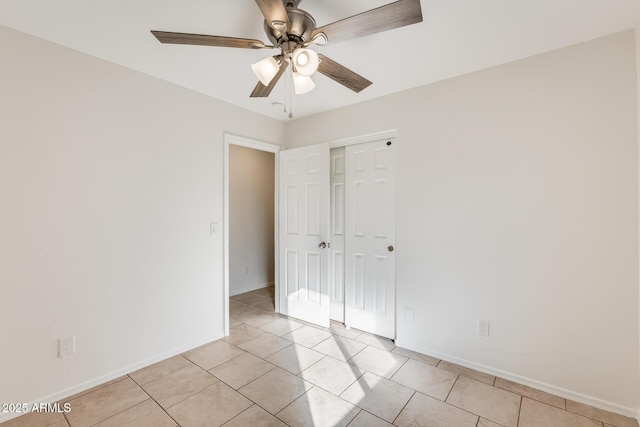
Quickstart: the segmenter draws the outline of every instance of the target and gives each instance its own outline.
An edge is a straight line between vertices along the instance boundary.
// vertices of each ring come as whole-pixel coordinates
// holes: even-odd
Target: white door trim
[[[374,142],[379,140],[397,137],[397,129],[392,129],[388,130],[360,136],[346,138],[338,140],[335,140],[329,143],[330,148],[335,148],[344,147],[357,144],[364,143]]]
[[[223,296],[224,311],[223,315],[224,335],[229,336],[229,255],[230,253],[229,240],[229,155],[230,145],[235,145],[272,153],[277,154],[284,147],[228,133],[224,133],[223,177],[224,196],[223,203],[224,208],[223,217],[223,273],[224,277]],[[278,249],[277,245],[278,227],[278,195],[277,172],[275,175],[276,179],[274,183],[275,210],[274,215],[275,220],[274,241],[276,246],[274,254],[275,258],[275,290],[278,291]],[[275,300],[275,311],[279,313],[278,297]],[[276,173],[277,171],[277,160],[274,166]]]

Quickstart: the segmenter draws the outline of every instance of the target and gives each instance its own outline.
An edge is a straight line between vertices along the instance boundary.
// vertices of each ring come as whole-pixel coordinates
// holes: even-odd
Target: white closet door
[[[329,326],[330,305],[328,284],[329,193],[329,147],[327,143],[279,152],[279,171],[278,175],[279,201],[279,293],[281,313],[325,327]]]
[[[330,168],[331,200],[330,198],[331,212],[330,216],[331,226],[331,245],[329,253],[329,282],[331,309],[330,318],[340,322],[344,322],[344,260],[345,238],[345,147],[331,149],[330,154],[331,163]]]
[[[346,188],[345,199],[346,229],[345,252],[345,322],[347,326],[363,330],[378,335],[395,339],[395,204],[394,181],[395,148],[392,142],[385,140],[376,142],[347,146],[345,150],[345,176]]]

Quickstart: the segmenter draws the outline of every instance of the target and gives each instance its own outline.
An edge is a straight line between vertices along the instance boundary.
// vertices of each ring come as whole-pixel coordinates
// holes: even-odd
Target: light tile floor
[[[151,426],[155,427],[232,426],[432,426],[465,427],[639,427],[636,420],[594,408],[499,378],[397,347],[391,341],[332,323],[329,330],[274,314],[272,289],[262,289],[230,298],[231,336],[150,366],[65,400],[73,406],[68,414],[32,413],[4,423],[2,427]]]

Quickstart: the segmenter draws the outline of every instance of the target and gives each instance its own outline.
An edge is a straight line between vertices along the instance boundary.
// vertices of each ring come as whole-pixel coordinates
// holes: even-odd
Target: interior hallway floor
[[[56,427],[75,426],[183,426],[368,426],[533,427],[639,427],[636,420],[601,410],[398,347],[391,341],[333,323],[330,328],[321,328],[274,313],[272,287],[232,297],[230,303],[230,336],[150,366],[65,400],[71,404],[71,413],[33,413],[2,423],[3,427],[51,426]]]

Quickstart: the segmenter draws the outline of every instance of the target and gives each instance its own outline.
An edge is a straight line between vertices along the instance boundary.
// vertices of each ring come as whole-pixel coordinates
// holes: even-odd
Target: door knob
[[[393,252],[395,248],[393,247],[395,246],[390,245],[389,247],[388,245],[388,250],[389,252]]]
[[[322,249],[324,249],[328,247],[327,243],[326,242],[322,242],[319,244],[319,248]]]

